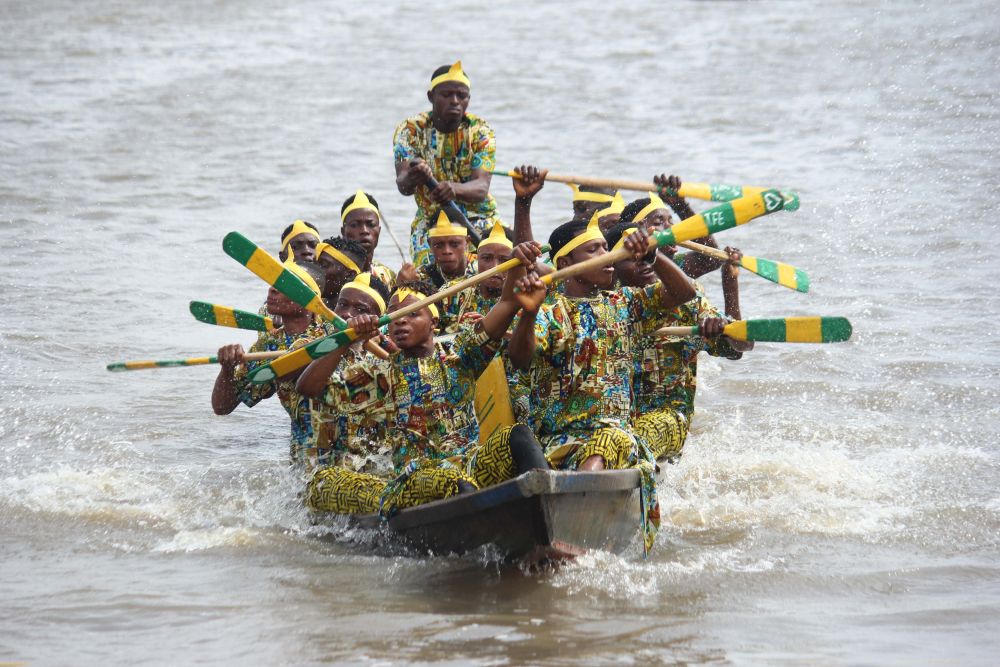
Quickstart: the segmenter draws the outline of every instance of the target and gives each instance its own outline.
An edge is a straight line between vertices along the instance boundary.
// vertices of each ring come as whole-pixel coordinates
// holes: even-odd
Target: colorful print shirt
[[[384,264],[378,261],[373,259],[371,263],[371,273],[381,280],[387,287],[391,293],[395,289],[396,273],[390,268]]]
[[[296,464],[308,465],[309,451],[314,447],[314,437],[309,399],[295,391],[295,380],[275,380],[261,384],[252,384],[246,380],[247,374],[266,361],[250,361],[243,367],[238,367],[234,374],[239,400],[248,407],[252,407],[263,400],[277,394],[281,404],[288,414],[291,422],[290,447],[291,461]],[[290,335],[285,333],[283,328],[260,333],[256,342],[250,347],[249,352],[275,351],[292,349],[326,333],[319,324],[313,324],[303,333]]]
[[[742,354],[733,348],[728,338],[722,336],[712,339],[706,339],[699,336],[682,338],[654,336],[653,329],[646,327],[637,349],[634,380],[636,394],[634,407],[635,417],[668,407],[680,411],[688,418],[692,414],[696,388],[697,354],[703,350],[712,355],[737,360]],[[700,285],[695,283],[696,297],[690,301],[676,308],[668,314],[664,324],[668,326],[693,326],[708,318],[722,317],[729,321],[733,321],[711,304]]]
[[[423,280],[431,283],[438,289],[464,279],[474,276],[478,273],[477,255],[473,253],[468,255],[465,273],[459,278],[450,279],[445,276],[434,262],[432,255],[428,262],[418,266],[416,270],[418,280]]]
[[[483,295],[477,285],[465,289],[449,297],[438,303],[440,314],[438,330],[442,334],[448,334],[457,332],[464,316],[470,313],[476,313],[484,315],[499,301],[499,297],[488,297]],[[451,282],[444,286],[445,290],[464,279],[463,278]]]
[[[495,134],[485,120],[472,114],[466,114],[458,129],[451,133],[441,133],[434,129],[430,112],[423,112],[401,122],[396,128],[393,139],[393,150],[395,163],[420,157],[428,163],[437,181],[466,182],[472,179],[472,172],[477,169],[489,171],[495,167]],[[418,265],[425,264],[430,251],[427,239],[428,226],[432,224],[441,208],[430,199],[427,188],[418,187],[414,194],[417,210],[411,226],[411,241],[414,263]],[[498,218],[496,203],[492,195],[488,194],[484,200],[477,203],[455,202],[473,225],[485,236]]]
[[[360,390],[344,393],[341,385],[330,384],[322,396],[311,403],[312,423],[316,439],[316,466],[341,466],[356,471],[387,478],[392,472],[390,445],[386,438],[386,428],[390,417],[383,398],[388,386],[382,386],[381,392]],[[370,385],[377,379],[368,375],[367,365],[373,358],[357,344],[348,348],[337,369],[347,385],[361,388]]]
[[[543,305],[536,316],[535,329],[536,349],[531,368],[521,374],[519,389],[514,391],[515,400],[527,400],[526,410],[532,427],[551,460],[559,460],[590,436],[597,426],[610,425],[626,428],[630,420],[633,394],[634,344],[644,330],[662,325],[668,311],[662,307],[663,287],[659,282],[647,288],[622,288],[616,292],[603,292],[594,298],[571,298],[561,294],[555,295],[552,305]]]
[[[421,458],[435,460],[463,458],[478,442],[479,432],[474,408],[475,382],[496,354],[499,343],[489,340],[485,333],[477,332],[470,327],[462,327],[448,350],[438,343],[430,356],[419,358],[407,357],[397,352],[385,361],[370,357],[356,366],[363,372],[352,379],[337,371],[332,375],[326,396],[341,410],[345,403],[375,399],[382,402],[389,413],[388,436],[392,445],[392,459],[397,472],[402,470],[410,461]]]

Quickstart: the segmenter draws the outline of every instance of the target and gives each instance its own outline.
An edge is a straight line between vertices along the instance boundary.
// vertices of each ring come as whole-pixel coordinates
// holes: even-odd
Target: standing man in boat
[[[366,250],[366,259],[361,268],[363,272],[373,274],[392,291],[395,285],[396,275],[394,271],[374,258],[374,252],[378,245],[381,229],[381,214],[377,202],[373,196],[358,188],[355,194],[345,200],[342,205],[341,212],[342,227],[341,234],[343,238],[357,242]]]
[[[393,141],[397,189],[405,196],[413,195],[417,205],[417,211],[411,226],[411,255],[414,263],[418,266],[430,262],[430,249],[427,233],[443,203],[454,201],[483,237],[498,219],[496,203],[489,191],[496,150],[494,132],[484,119],[466,112],[470,99],[471,84],[459,61],[450,66],[444,65],[433,72],[427,96],[432,109],[406,119],[396,128]],[[439,185],[431,191],[425,185],[429,177],[435,179]]]

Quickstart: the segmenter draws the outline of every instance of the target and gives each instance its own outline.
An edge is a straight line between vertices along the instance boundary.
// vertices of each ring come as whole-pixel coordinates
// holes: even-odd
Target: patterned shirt
[[[637,349],[634,382],[636,392],[634,410],[636,417],[671,406],[689,418],[692,414],[696,388],[697,354],[703,350],[712,355],[737,360],[742,354],[733,348],[728,338],[722,336],[712,339],[700,337],[661,337],[653,335],[654,330],[646,327]],[[671,311],[664,323],[668,326],[695,326],[705,319],[722,317],[728,321],[733,321],[709,302],[701,286],[695,283],[696,294],[695,298]]]
[[[396,128],[393,139],[394,160],[398,163],[420,157],[428,163],[436,181],[467,182],[472,179],[472,172],[477,169],[489,171],[495,167],[495,153],[496,149],[494,133],[486,121],[472,114],[466,114],[458,129],[451,133],[442,133],[434,129],[430,112],[423,112],[401,122]],[[441,207],[430,199],[428,189],[420,186],[414,193],[417,209],[411,228],[413,232],[411,236],[415,264],[424,264],[429,247],[426,235],[428,227],[432,225]],[[476,203],[454,201],[474,226],[485,236],[498,217],[495,199],[488,193],[485,199]]]
[[[371,263],[371,273],[381,280],[387,287],[391,293],[395,290],[396,273],[390,268],[377,260],[373,259]]]
[[[234,377],[239,399],[246,407],[252,407],[263,400],[277,394],[281,404],[288,414],[291,422],[290,447],[291,461],[296,464],[308,464],[310,450],[314,447],[314,437],[309,399],[295,391],[295,379],[275,380],[261,384],[252,384],[246,380],[247,374],[266,361],[251,361],[235,370]],[[291,349],[326,334],[321,325],[313,324],[303,333],[290,335],[285,333],[283,327],[269,332],[260,332],[257,341],[250,347],[249,352],[275,351]]]
[[[357,391],[350,394],[338,394],[340,385],[330,384],[322,396],[311,402],[312,423],[316,438],[316,464],[320,466],[342,466],[352,470],[382,476],[389,476],[392,472],[390,448],[386,438],[386,427],[390,417],[386,409],[386,403],[374,392]],[[347,385],[366,386],[376,379],[366,375],[366,363],[372,359],[359,345],[352,345],[342,359],[337,369]]]
[[[433,256],[429,262],[418,266],[416,272],[419,280],[423,280],[431,283],[438,289],[464,279],[474,276],[478,273],[477,255],[472,253],[467,256],[467,260],[465,272],[461,277],[453,279],[447,278],[433,261]]]
[[[430,356],[418,358],[407,357],[397,352],[385,361],[369,357],[357,365],[358,373],[353,379],[338,371],[332,375],[326,396],[338,409],[357,401],[382,401],[392,420],[389,426],[393,463],[398,473],[412,460],[422,458],[433,460],[450,459],[463,456],[478,443],[479,433],[474,407],[475,382],[495,355],[500,343],[490,341],[486,335],[466,326],[459,331],[449,351],[439,344]]]
[[[521,388],[513,392],[516,398],[528,401],[527,409],[533,429],[550,457],[557,459],[591,436],[594,429],[602,425],[627,426],[630,420],[633,394],[634,345],[637,339],[644,331],[661,325],[668,312],[662,305],[663,287],[658,281],[654,286],[643,288],[623,288],[616,292],[603,292],[594,298],[572,298],[557,293],[553,305],[544,305],[539,309],[535,324],[536,351],[530,370],[521,373]]]
[[[464,316],[470,313],[487,314],[492,307],[499,301],[499,297],[486,297],[480,291],[478,286],[473,286],[465,289],[445,299],[438,304],[440,315],[438,327],[439,333],[448,334],[457,332]],[[450,282],[444,286],[445,290],[466,278],[461,278]]]

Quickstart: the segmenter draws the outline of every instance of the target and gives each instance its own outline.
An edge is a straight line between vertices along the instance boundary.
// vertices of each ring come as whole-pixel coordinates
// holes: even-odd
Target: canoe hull
[[[590,472],[564,472],[535,470],[493,487],[400,511],[388,521],[388,530],[421,551],[434,554],[463,553],[488,545],[495,545],[507,558],[517,560],[569,559],[593,548],[620,554],[633,542],[639,527],[640,508],[639,473],[633,470]],[[379,523],[375,516],[356,517],[357,525],[373,527]]]

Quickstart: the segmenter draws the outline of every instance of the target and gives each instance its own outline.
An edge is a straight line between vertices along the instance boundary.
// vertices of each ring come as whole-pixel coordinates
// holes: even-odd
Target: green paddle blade
[[[852,326],[845,317],[790,317],[792,318],[758,319],[733,322],[724,328],[725,335],[741,340],[768,342],[824,343],[841,342],[849,340],[852,334]]]
[[[305,367],[314,360],[322,357],[336,350],[347,346],[357,340],[359,336],[353,329],[348,328],[317,339],[306,345],[256,368],[247,375],[249,381],[254,384],[261,384],[266,383]]]
[[[275,328],[272,319],[258,314],[200,301],[191,301],[189,307],[191,314],[199,321],[210,324],[248,330],[269,331]]]
[[[744,256],[741,261],[741,266],[755,274],[778,284],[804,293],[808,292],[810,281],[808,275],[802,270],[790,265],[761,258]]]
[[[756,218],[783,209],[784,199],[778,190],[770,189],[752,193],[738,199],[720,205],[684,220],[674,225],[669,229],[657,232],[653,235],[657,243],[661,247],[706,236],[744,224]]]

